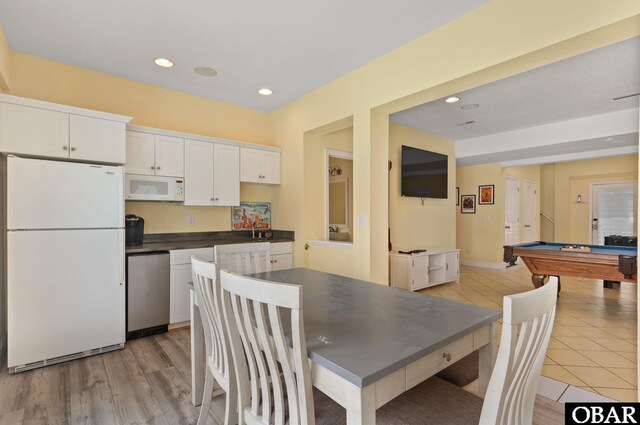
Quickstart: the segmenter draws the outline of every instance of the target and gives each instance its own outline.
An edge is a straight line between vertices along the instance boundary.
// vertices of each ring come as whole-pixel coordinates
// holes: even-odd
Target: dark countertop
[[[294,231],[273,230],[273,239],[258,238],[252,239],[250,231],[242,231],[234,232],[230,231],[212,232],[177,233],[155,234],[144,234],[144,245],[132,246],[127,246],[124,253],[128,254],[145,253],[159,251],[166,251],[178,249],[192,249],[212,247],[216,245],[258,242],[294,242]]]

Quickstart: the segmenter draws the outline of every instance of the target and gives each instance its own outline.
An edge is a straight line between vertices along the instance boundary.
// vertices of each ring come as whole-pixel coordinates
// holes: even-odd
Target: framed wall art
[[[461,213],[466,214],[475,214],[476,210],[476,195],[462,195],[460,205],[461,203]]]
[[[479,188],[479,205],[485,205],[494,204],[494,192],[495,188],[494,185],[480,185]]]

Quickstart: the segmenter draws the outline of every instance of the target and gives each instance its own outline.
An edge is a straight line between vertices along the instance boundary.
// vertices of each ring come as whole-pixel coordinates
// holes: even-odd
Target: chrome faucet
[[[252,222],[251,228],[252,232],[252,239],[255,239],[255,222]]]

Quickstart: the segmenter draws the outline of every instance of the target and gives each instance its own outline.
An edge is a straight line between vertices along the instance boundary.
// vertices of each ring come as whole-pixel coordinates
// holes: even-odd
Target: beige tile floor
[[[561,277],[562,291],[558,301],[555,321],[542,375],[621,401],[637,401],[637,285],[624,283],[611,289],[603,288],[601,280]],[[420,292],[445,298],[493,308],[502,309],[502,296],[532,290],[529,271],[523,265],[501,270],[461,266],[460,282],[453,282],[426,289]]]

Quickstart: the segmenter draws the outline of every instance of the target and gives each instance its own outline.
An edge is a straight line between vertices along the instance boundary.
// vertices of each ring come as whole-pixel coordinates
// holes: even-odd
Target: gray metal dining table
[[[479,393],[484,396],[496,357],[496,325],[502,315],[500,311],[407,291],[360,280],[303,268],[296,268],[252,275],[257,278],[279,282],[302,285],[305,334],[312,375],[313,385],[346,409],[348,425],[375,424],[375,411],[388,402],[474,351],[479,349]],[[191,345],[192,403],[197,406],[201,402],[205,373],[205,354],[202,323],[193,291],[191,291]]]

